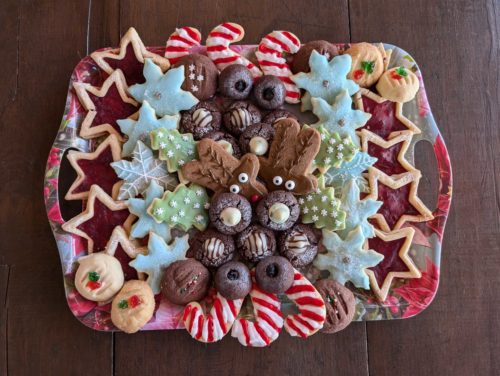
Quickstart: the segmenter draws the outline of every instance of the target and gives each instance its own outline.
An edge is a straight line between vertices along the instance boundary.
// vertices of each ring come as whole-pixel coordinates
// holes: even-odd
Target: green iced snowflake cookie
[[[166,161],[168,170],[170,172],[175,172],[181,169],[184,164],[194,159],[197,159],[197,153],[196,144],[191,133],[182,134],[176,129],[168,130],[170,129],[161,128],[151,132],[151,144],[153,149],[159,151],[159,158]]]
[[[318,179],[318,188],[316,192],[301,196],[297,199],[301,208],[302,219],[302,223],[308,224],[313,223],[317,229],[325,228],[333,231],[345,229],[345,224],[346,212],[340,209],[340,201],[335,196],[335,190],[331,187],[325,187],[324,182],[324,177],[320,176]]]
[[[176,226],[180,228],[184,231],[188,231],[193,226],[202,232],[208,226],[208,214],[207,210],[209,206],[209,198],[205,189],[195,184],[188,186],[181,184],[173,191],[167,191],[161,199],[157,198],[153,200],[151,205],[148,209],[148,213],[158,222],[166,222],[172,227]]]

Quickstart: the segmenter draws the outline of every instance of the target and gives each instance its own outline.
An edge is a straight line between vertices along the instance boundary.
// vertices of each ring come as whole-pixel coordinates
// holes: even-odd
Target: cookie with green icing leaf
[[[196,144],[191,133],[186,133],[182,134],[176,129],[169,129],[161,128],[151,132],[151,143],[153,150],[159,150],[159,159],[166,161],[167,167],[169,172],[175,172],[181,169],[184,164],[198,158]]]

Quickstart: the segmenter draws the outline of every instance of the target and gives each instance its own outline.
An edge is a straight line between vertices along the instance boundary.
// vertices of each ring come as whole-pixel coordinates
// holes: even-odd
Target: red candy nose
[[[256,194],[252,195],[250,198],[251,202],[256,202],[260,200],[261,198],[262,197]]]

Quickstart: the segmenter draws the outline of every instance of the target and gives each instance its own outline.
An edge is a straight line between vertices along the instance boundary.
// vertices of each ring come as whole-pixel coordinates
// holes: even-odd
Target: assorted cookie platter
[[[233,45],[244,38],[243,27],[231,22],[216,26],[207,36],[204,47],[201,33],[191,26],[176,29],[163,48],[147,48],[134,29],[127,31],[117,48],[99,50],[84,58],[73,71],[64,117],[47,164],[44,194],[49,218],[61,256],[67,300],[72,311],[83,324],[98,330],[136,331],[185,328],[194,339],[211,344],[229,334],[245,346],[268,346],[283,332],[304,338],[319,332],[334,333],[346,327],[352,320],[373,320],[412,317],[431,303],[438,286],[441,242],[451,199],[451,169],[447,152],[431,113],[418,66],[404,50],[385,44],[332,44],[326,41],[301,42],[291,31],[272,31],[256,46]],[[437,208],[428,208],[419,197],[420,171],[414,166],[414,145],[421,140],[433,143],[440,182]],[[67,193],[58,191],[61,160],[66,155],[77,176]],[[82,212],[65,222],[59,208],[68,200],[82,200]]]

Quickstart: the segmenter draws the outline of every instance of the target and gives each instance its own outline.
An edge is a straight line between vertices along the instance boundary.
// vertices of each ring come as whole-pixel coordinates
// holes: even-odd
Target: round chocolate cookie
[[[279,253],[288,259],[295,268],[303,267],[311,263],[316,255],[318,250],[318,240],[314,231],[309,226],[302,224],[297,224],[285,231],[280,235],[279,242]]]
[[[224,147],[225,150],[239,160],[241,157],[241,151],[237,140],[233,136],[228,133],[220,131],[216,131],[208,134],[203,138],[208,138],[212,139]]]
[[[266,75],[259,78],[256,82],[254,86],[253,95],[255,101],[259,107],[264,109],[271,110],[276,109],[281,106],[285,103],[286,89],[282,81],[278,77],[271,75]]]
[[[241,256],[246,260],[250,262],[257,262],[262,259],[271,255],[275,252],[276,246],[276,239],[273,231],[257,224],[252,224],[237,235],[236,240],[236,246]]]
[[[190,242],[190,247],[187,254],[191,255],[196,259],[208,267],[217,267],[233,259],[235,248],[234,240],[231,236],[223,234],[213,229],[208,229],[202,232],[199,232],[194,236]]]
[[[286,258],[279,256],[271,256],[264,259],[258,263],[255,272],[256,283],[265,291],[276,294],[283,293],[290,288],[294,280],[294,270],[291,264]]]
[[[251,125],[246,128],[244,132],[240,135],[239,140],[239,144],[244,154],[248,153],[252,153],[258,156],[266,155],[269,149],[275,134],[275,130],[273,126],[269,124],[263,123],[257,123]]]
[[[206,136],[210,132],[218,131],[221,126],[221,121],[222,117],[219,108],[215,102],[211,101],[201,101],[188,111],[183,111],[181,116],[180,125],[180,129],[181,133],[192,133],[195,140],[199,140]]]
[[[221,266],[217,271],[215,278],[215,286],[217,291],[225,298],[230,300],[241,299],[248,295],[252,287],[252,284],[250,272],[247,266],[241,262],[231,261]]]
[[[283,231],[288,229],[294,225],[300,214],[300,207],[295,197],[292,193],[280,190],[269,193],[268,196],[261,200],[257,206],[256,211],[257,220],[265,227],[277,231]]]
[[[316,288],[323,298],[326,308],[326,319],[321,330],[322,332],[331,334],[340,331],[349,325],[353,319],[355,313],[356,303],[353,293],[347,288],[336,281],[331,279],[323,279],[316,282],[315,286]]]
[[[259,109],[248,101],[236,101],[231,104],[225,111],[223,115],[223,121],[224,125],[229,132],[235,136],[241,135],[244,130],[250,125],[261,121],[261,114]]]
[[[191,259],[187,259],[174,262],[165,270],[161,284],[161,290],[164,297],[174,304],[184,305],[192,301],[198,301],[205,297],[209,287],[210,277],[210,273],[206,267],[198,261]]]
[[[215,196],[212,200],[209,210],[209,217],[212,224],[221,232],[228,235],[233,235],[242,231],[250,224],[252,217],[252,208],[250,203],[245,197],[232,193],[222,193]]]
[[[219,90],[222,95],[237,100],[242,100],[248,98],[253,86],[253,77],[250,71],[246,66],[239,64],[232,64],[222,70],[219,77]]]
[[[326,56],[329,61],[335,56],[339,54],[339,52],[336,46],[326,41],[322,40],[318,40],[309,42],[301,46],[301,47],[294,57],[291,65],[291,69],[293,73],[306,72],[310,72],[309,61],[310,56],[313,50],[315,50],[321,54]]]
[[[184,90],[191,92],[194,96],[200,100],[205,100],[211,98],[215,93],[217,89],[218,70],[214,63],[207,56],[199,54],[191,54],[184,57],[175,64],[174,67],[184,66],[184,74],[185,78],[181,87]]]
[[[292,118],[290,119],[298,120],[296,116],[290,112],[286,110],[282,109],[279,109],[272,111],[265,116],[262,120],[262,123],[265,123],[273,125],[279,120],[287,118]]]

